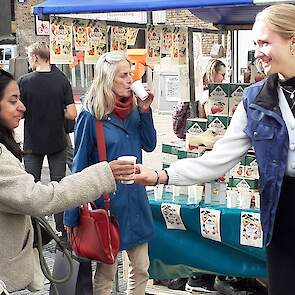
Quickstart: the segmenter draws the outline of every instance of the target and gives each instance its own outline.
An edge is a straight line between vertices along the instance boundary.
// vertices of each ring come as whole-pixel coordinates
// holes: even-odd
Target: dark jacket
[[[283,180],[286,168],[288,153],[289,140],[287,127],[283,119],[279,105],[279,100],[277,92],[277,87],[278,79],[277,75],[272,75],[266,80],[256,83],[245,90],[244,99],[244,105],[247,115],[247,125],[244,130],[251,140],[255,151],[258,164],[260,177],[259,182],[259,190],[261,197],[261,219],[265,242],[267,246],[271,241],[276,212],[279,200]]]

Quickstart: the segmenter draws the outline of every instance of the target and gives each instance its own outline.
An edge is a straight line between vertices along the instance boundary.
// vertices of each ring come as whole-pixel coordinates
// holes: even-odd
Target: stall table
[[[183,195],[173,201],[181,205],[181,217],[186,229],[186,230],[167,229],[165,221],[161,212],[161,202],[172,203],[172,194],[164,191],[162,200],[158,201],[154,199],[153,191],[148,191],[148,195],[154,221],[155,231],[154,238],[149,242],[150,268],[150,277],[160,279],[170,279],[182,277],[190,277],[194,272],[209,273],[223,275],[243,277],[253,277],[260,278],[267,277],[265,248],[240,245],[240,231],[241,209],[237,208],[227,208],[220,206],[206,206],[201,202],[199,206],[193,205],[187,205],[187,196]],[[205,238],[201,235],[200,222],[200,209],[206,207],[220,210],[220,220],[221,242]],[[243,209],[243,211],[258,212],[258,210],[252,209]]]

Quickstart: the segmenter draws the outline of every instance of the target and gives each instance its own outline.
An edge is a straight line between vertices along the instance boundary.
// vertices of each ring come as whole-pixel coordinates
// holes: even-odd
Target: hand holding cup
[[[114,160],[109,163],[111,169],[115,179],[119,181],[125,180],[130,181],[131,179],[134,183],[134,176],[135,164],[134,160],[127,160],[123,158],[122,160],[120,159]]]
[[[137,158],[138,157],[134,156],[126,155],[127,156],[122,156],[118,157],[118,160],[123,161],[127,163],[128,162],[133,168],[130,174],[126,175],[121,175],[121,180],[120,178],[121,183],[126,184],[132,184],[134,183],[135,173],[135,166]]]
[[[143,84],[140,80],[137,80],[133,82],[131,86],[131,90],[135,93],[136,96],[140,98],[140,99],[144,101],[144,100],[148,98],[149,95],[145,88]]]

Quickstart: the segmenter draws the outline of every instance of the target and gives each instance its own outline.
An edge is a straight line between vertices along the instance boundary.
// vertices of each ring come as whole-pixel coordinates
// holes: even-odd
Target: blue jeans
[[[46,155],[48,160],[50,176],[50,181],[55,181],[59,182],[65,176],[66,170],[66,149],[59,152],[51,154]],[[36,182],[40,181],[41,177],[42,167],[45,154],[25,154],[24,159],[25,170],[29,173],[33,175]],[[56,226],[56,230],[60,232],[64,232],[63,219],[63,211],[54,215],[55,219]]]

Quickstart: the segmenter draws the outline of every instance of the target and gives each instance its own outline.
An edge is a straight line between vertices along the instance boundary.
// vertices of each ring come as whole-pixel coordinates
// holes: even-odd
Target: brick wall
[[[185,26],[197,28],[202,28],[206,29],[217,30],[217,28],[215,27],[210,23],[205,22],[201,20],[194,15],[187,9],[180,9],[176,10],[167,10],[166,13],[166,24],[168,25],[181,26]],[[222,38],[220,34],[216,34],[202,33],[202,47],[203,55],[210,55],[210,51],[213,43],[216,43],[221,44],[221,42]]]
[[[16,29],[16,33],[17,43],[19,46],[19,51],[21,56],[26,56],[25,48],[32,43],[39,41],[44,41],[49,42],[49,36],[36,36],[35,31],[34,15],[32,13],[32,6],[39,3],[44,1],[38,0],[28,0],[23,3],[18,3],[16,0],[15,7]]]

